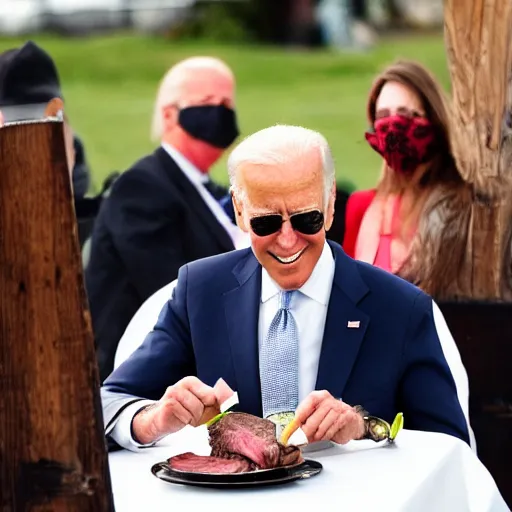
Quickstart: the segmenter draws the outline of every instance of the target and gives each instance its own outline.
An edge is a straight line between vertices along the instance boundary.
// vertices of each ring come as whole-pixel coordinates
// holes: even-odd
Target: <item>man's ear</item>
[[[331,227],[334,219],[334,214],[336,195],[337,191],[336,190],[336,182],[334,182],[329,197],[328,207],[327,208],[325,218],[325,222],[324,227],[327,232]]]
[[[243,213],[243,207],[242,203],[235,193],[233,189],[231,189],[230,192],[233,205],[235,213],[236,222],[239,228],[244,232],[248,232],[248,227],[246,226],[245,219]]]
[[[164,127],[164,131],[174,128],[178,122],[178,115],[179,111],[176,105],[167,105],[162,108],[162,122]]]
[[[51,99],[46,106],[45,111],[45,117],[59,117],[63,120],[64,114],[63,115],[64,104],[61,98],[56,97]]]

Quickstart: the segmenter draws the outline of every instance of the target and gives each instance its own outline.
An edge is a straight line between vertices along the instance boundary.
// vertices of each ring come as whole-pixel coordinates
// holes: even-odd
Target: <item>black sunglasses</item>
[[[319,232],[322,228],[324,224],[324,216],[322,212],[318,210],[314,210],[306,212],[294,214],[290,216],[290,221],[294,230],[306,235],[313,235]],[[258,236],[268,236],[279,231],[284,221],[282,215],[278,214],[272,214],[254,217],[250,221],[252,231]]]

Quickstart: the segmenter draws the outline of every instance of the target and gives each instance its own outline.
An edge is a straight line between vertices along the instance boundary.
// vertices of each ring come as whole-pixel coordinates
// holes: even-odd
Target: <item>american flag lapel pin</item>
[[[360,321],[348,321],[347,326],[347,328],[354,328],[356,329],[360,327]]]

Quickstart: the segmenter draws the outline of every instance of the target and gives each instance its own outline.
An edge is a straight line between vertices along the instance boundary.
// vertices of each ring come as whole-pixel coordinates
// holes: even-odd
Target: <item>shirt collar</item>
[[[182,154],[176,149],[170,145],[162,141],[161,145],[163,149],[164,149],[180,168],[182,171],[193,184],[206,184],[209,180],[208,174],[202,172],[191,162]]]
[[[306,282],[298,291],[323,305],[327,305],[329,301],[332,284],[334,276],[335,268],[334,258],[331,250],[327,242],[325,242],[321,255],[310,276]],[[261,302],[266,302],[282,290],[269,275],[266,269],[262,268]]]

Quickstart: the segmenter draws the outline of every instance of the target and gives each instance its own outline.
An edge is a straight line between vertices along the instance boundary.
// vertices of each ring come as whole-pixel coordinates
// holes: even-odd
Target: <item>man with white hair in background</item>
[[[180,62],[170,69],[162,81],[157,96],[153,122],[153,136],[160,140],[160,146],[154,153],[141,159],[117,179],[97,218],[91,241],[91,252],[85,275],[101,379],[105,379],[113,369],[115,351],[125,329],[134,314],[149,296],[176,278],[180,267],[197,259],[230,251],[248,245],[248,238],[231,221],[218,201],[227,191],[210,180],[208,174],[212,166],[238,136],[235,108],[235,80],[232,72],[224,62],[211,57],[193,57]]]
[[[325,239],[333,219],[335,187],[334,166],[328,144],[320,133],[296,126],[274,126],[248,137],[231,153],[228,164],[238,225],[250,236],[252,247],[197,261],[181,267],[172,297],[164,307],[153,331],[149,333],[141,346],[107,378],[102,389],[105,433],[125,448],[137,450],[185,427],[202,423],[209,407],[218,409],[230,390],[216,384],[221,379],[239,395],[239,410],[280,422],[294,418],[293,425],[300,426],[310,442],[331,441],[340,444],[369,437],[376,440],[370,415],[392,422],[398,412],[403,412],[407,429],[446,433],[469,442],[468,426],[457,395],[457,389],[441,345],[432,299],[413,285],[389,273],[347,257],[339,245]]]

